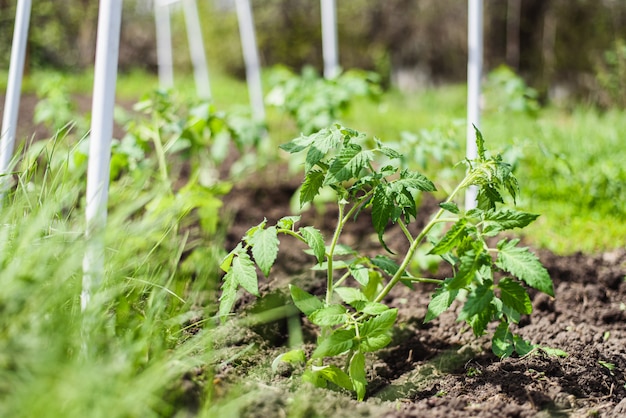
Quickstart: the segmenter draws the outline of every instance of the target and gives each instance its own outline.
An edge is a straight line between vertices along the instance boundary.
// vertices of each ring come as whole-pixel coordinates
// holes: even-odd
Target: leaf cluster
[[[527,248],[519,246],[519,239],[502,238],[493,249],[489,244],[500,233],[526,227],[539,216],[500,205],[508,193],[514,200],[518,192],[518,184],[510,166],[499,156],[491,157],[485,147],[482,134],[476,129],[478,158],[466,161],[468,173],[418,235],[411,235],[408,226],[418,215],[418,194],[436,191],[434,183],[420,173],[401,168],[402,155],[377,139],[367,142],[364,134],[336,124],[310,135],[302,135],[281,146],[285,152],[304,154],[304,178],[299,196],[301,205],[311,202],[326,187],[334,192],[339,213],[333,236],[327,241],[318,230],[311,226],[296,227],[300,217],[287,215],[272,226],[265,221],[247,231],[240,244],[226,257],[221,265],[224,275],[219,315],[225,320],[235,304],[239,287],[258,296],[257,266],[264,276],[269,275],[278,253],[280,235],[287,235],[300,240],[310,248],[306,251],[315,256],[314,270],[326,271],[326,296],[322,299],[293,284],[289,285],[293,303],[320,331],[317,345],[307,362],[303,350],[292,351],[281,357],[279,361],[306,362],[307,367],[302,379],[322,387],[332,386],[354,391],[360,400],[366,396],[365,362],[367,353],[378,351],[390,343],[398,309],[384,305],[385,296],[400,282],[412,288],[416,283],[436,283],[437,288],[428,307],[425,322],[433,320],[458,300],[464,301],[457,319],[467,322],[477,336],[484,334],[492,320],[499,323],[492,339],[492,349],[499,357],[526,353],[536,347],[510,332],[510,326],[533,310],[526,285],[553,296],[552,280],[536,256]],[[370,257],[339,242],[344,225],[367,212],[385,253]],[[410,262],[420,248],[430,248],[428,254],[451,264],[454,275],[445,279],[422,277],[409,271]],[[394,255],[384,242],[384,233],[390,223],[398,224],[410,245],[405,254]],[[479,191],[476,208],[462,212],[454,202],[454,197],[468,186],[477,186]],[[339,368],[332,362],[324,364],[326,358],[345,357],[345,367]],[[436,224],[448,225],[441,237],[430,233]]]
[[[304,67],[300,76],[295,74],[286,68],[278,66],[273,69],[270,79],[271,89],[266,98],[268,104],[282,109],[294,119],[300,131],[306,134],[310,134],[337,122],[340,118],[349,108],[353,100],[358,97],[367,97],[375,100],[381,95],[380,78],[376,73],[351,70],[342,73],[331,79],[321,77],[313,67]]]

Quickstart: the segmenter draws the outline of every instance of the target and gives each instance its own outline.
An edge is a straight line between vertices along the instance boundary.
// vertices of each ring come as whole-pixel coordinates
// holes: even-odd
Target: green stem
[[[414,239],[413,238],[405,223],[405,222],[400,219],[398,223],[398,224],[408,240],[410,244],[413,244]]]
[[[423,240],[433,227],[439,220],[446,211],[442,208],[441,208],[415,239],[411,244],[403,260],[398,269],[386,286],[382,289],[374,301],[377,302],[381,302],[384,298],[402,278],[410,263],[413,257],[415,252]],[[445,203],[449,203],[462,188],[464,188],[468,180],[469,174],[464,179],[453,191],[446,200]]]
[[[162,182],[170,188],[169,178],[167,168],[164,149],[160,133],[158,121],[156,119],[154,122],[154,131],[153,140],[158,161],[160,174],[162,179]]]
[[[329,249],[327,256],[327,280],[326,303],[327,305],[331,305],[334,286],[333,288],[333,263],[334,251],[345,222],[344,217],[344,212],[345,204],[340,201],[338,204],[339,213],[338,216],[338,224],[335,230]]]

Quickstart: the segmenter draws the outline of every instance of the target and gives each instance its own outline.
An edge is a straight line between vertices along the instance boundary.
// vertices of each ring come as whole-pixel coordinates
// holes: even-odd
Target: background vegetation
[[[484,18],[486,71],[505,63],[540,92],[543,98],[570,95],[604,105],[623,104],[625,62],[624,41],[626,37],[626,3],[618,0],[486,0]],[[387,81],[415,87],[425,84],[462,81],[465,77],[467,18],[467,3],[454,0],[391,0],[383,2],[354,0],[337,2],[341,63],[346,68],[363,68],[377,71]],[[40,0],[33,7],[29,45],[29,68],[52,68],[79,71],[90,67],[93,61],[97,16],[97,2],[82,0]],[[307,0],[252,0],[262,64],[267,67],[282,63],[298,70],[305,64],[321,68],[320,2]],[[211,66],[240,76],[244,74],[233,2],[228,0],[199,1],[200,12]],[[149,0],[124,1],[120,65],[122,69],[141,68],[154,71],[156,67],[154,24]],[[1,0],[0,5],[0,65],[7,66],[15,5],[15,1]],[[174,31],[178,66],[189,66],[182,13],[175,13]]]

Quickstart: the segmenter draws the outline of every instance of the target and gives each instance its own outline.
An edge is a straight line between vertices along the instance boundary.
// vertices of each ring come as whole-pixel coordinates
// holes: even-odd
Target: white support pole
[[[14,149],[16,135],[21,89],[24,67],[28,32],[31,10],[31,0],[18,0],[11,53],[7,88],[2,123],[0,138],[0,175],[7,174]],[[0,177],[0,195],[5,191],[6,183],[4,178]]]
[[[473,125],[479,128],[480,124],[480,105],[481,83],[483,56],[483,0],[469,0],[468,7],[468,55],[467,84],[468,84],[467,107],[466,155],[468,159],[475,159],[477,155],[476,137]],[[477,189],[474,185],[467,189],[465,197],[465,209],[468,210],[476,207]]]
[[[336,0],[321,0],[322,30],[323,57],[324,63],[324,76],[327,78],[332,78],[338,75],[339,71],[338,44],[337,28],[336,5]]]
[[[109,179],[110,171],[110,156],[113,131],[113,118],[119,49],[120,30],[122,10],[122,0],[100,0],[95,65],[91,130],[89,142],[89,152],[86,197],[86,234],[87,244],[83,264],[83,286],[81,296],[81,307],[83,311],[87,308],[93,291],[99,287],[104,273],[104,248],[103,233],[106,223]]]
[[[251,6],[249,0],[236,0],[236,7],[243,53],[245,63],[248,88],[251,105],[254,118],[260,121],[265,121],[265,112],[261,79],[260,67],[256,42],[255,31]]]
[[[157,61],[158,65],[159,86],[163,89],[170,89],[174,87],[173,60],[171,36],[171,26],[169,5],[165,5],[161,2],[155,1],[154,6],[156,33]]]
[[[207,63],[197,5],[196,0],[182,0],[186,24],[189,45],[191,58],[194,70],[194,74],[198,96],[203,99],[211,99],[211,93],[208,68]]]

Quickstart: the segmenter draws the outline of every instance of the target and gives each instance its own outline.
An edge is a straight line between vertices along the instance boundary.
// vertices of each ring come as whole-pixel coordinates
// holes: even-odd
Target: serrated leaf
[[[259,297],[258,284],[258,279],[256,269],[254,264],[247,253],[243,252],[237,255],[233,260],[231,269],[229,272],[239,285],[252,294]]]
[[[360,352],[356,352],[353,356],[350,361],[349,368],[349,375],[352,381],[354,391],[356,392],[357,398],[361,402],[364,398],[366,393],[367,379],[366,381],[365,359],[365,355]]]
[[[456,298],[458,294],[458,289],[448,289],[445,285],[438,288],[434,294],[428,306],[427,314],[424,319],[424,323],[426,323],[437,317],[449,308]]]
[[[429,254],[441,255],[447,253],[452,250],[455,246],[459,245],[462,241],[467,235],[467,230],[466,228],[467,220],[463,219],[460,219],[451,227],[437,244],[430,250]]]
[[[520,356],[524,357],[539,346],[533,344],[529,341],[524,339],[518,335],[514,335],[515,352]]]
[[[389,147],[384,146],[380,146],[380,143],[379,146],[379,150],[382,154],[391,159],[398,159],[402,157],[402,154],[401,154],[395,150]]]
[[[302,135],[299,137],[294,139],[287,143],[279,145],[279,148],[287,152],[292,153],[297,153],[307,148],[314,140],[314,136],[312,135],[308,136]]]
[[[519,211],[507,208],[502,208],[498,210],[490,210],[483,213],[483,234],[487,236],[494,236],[498,233],[505,230],[510,230],[516,228],[524,228],[536,219],[539,215]]]
[[[482,184],[478,191],[477,198],[477,207],[481,209],[486,210],[495,209],[497,203],[503,203],[504,201],[499,191],[494,187],[488,184]]]
[[[495,355],[501,358],[510,356],[513,352],[515,347],[513,335],[510,331],[506,322],[501,322],[494,333],[492,340],[492,350]]]
[[[329,365],[317,370],[317,373],[326,380],[333,383],[338,386],[350,391],[353,391],[354,389],[352,381],[348,375],[344,371],[333,365]]]
[[[256,263],[265,276],[267,277],[277,257],[279,246],[279,241],[277,237],[277,231],[276,227],[270,227],[266,229],[259,229],[251,238],[250,243],[252,246],[252,254]]]
[[[539,346],[538,348],[544,352],[549,356],[554,357],[559,357],[564,358],[570,356],[567,352],[560,349],[553,348],[551,347]]]
[[[282,362],[291,363],[305,363],[306,359],[304,350],[300,349],[294,349],[280,355],[276,357],[272,363],[271,367],[272,371],[276,372],[280,363]]]
[[[299,222],[301,217],[299,215],[295,216],[286,216],[278,220],[277,225],[278,228],[291,230],[294,224],[298,222]]]
[[[471,125],[474,127],[476,140],[477,149],[477,153],[480,160],[486,160],[486,155],[485,157],[486,152],[484,144],[484,139],[480,130],[473,124]]]
[[[504,304],[512,308],[522,314],[528,314],[532,313],[532,303],[526,289],[517,282],[509,278],[501,279],[497,285],[500,290],[500,296]]]
[[[466,288],[472,281],[481,267],[486,266],[490,266],[491,259],[488,255],[484,253],[484,249],[481,247],[468,250],[459,257],[459,264],[457,273],[448,284],[448,288],[453,289],[457,289]]]
[[[220,267],[224,272],[228,272],[231,268],[233,259],[235,255],[243,251],[243,246],[241,242],[237,244],[237,245],[230,253],[225,256],[220,265]]]
[[[391,341],[391,336],[387,333],[381,333],[383,334],[369,335],[365,337],[361,337],[360,345],[359,346],[359,350],[363,352],[374,352],[379,350],[387,346]]]
[[[352,305],[353,302],[358,301],[367,301],[367,299],[363,293],[358,289],[350,287],[336,287],[334,290],[340,297],[345,303]]]
[[[335,158],[329,167],[323,184],[328,185],[340,183],[357,177],[360,171],[367,166],[368,162],[373,159],[373,153],[369,150],[364,150],[359,146],[355,144],[350,144],[342,149],[339,154]]]
[[[394,206],[392,198],[388,194],[386,188],[381,184],[379,184],[376,189],[372,198],[372,211],[371,213],[373,226],[377,233],[380,242],[384,245],[383,236],[388,223],[393,211]],[[389,251],[386,246],[384,247]]]
[[[380,314],[369,319],[362,324],[359,328],[361,338],[371,337],[387,333],[393,326],[397,317],[398,310],[394,308],[395,309],[389,309]]]
[[[335,330],[334,332],[320,342],[318,346],[312,354],[312,358],[332,357],[343,353],[351,349],[354,344],[355,330]]]
[[[357,301],[352,305],[360,312],[373,316],[382,314],[385,311],[390,308],[382,303],[374,302],[367,302]]]
[[[300,196],[299,194],[300,204],[301,209],[307,202],[312,202],[314,198],[318,195],[321,188],[323,184],[325,175],[322,171],[316,170],[311,170],[306,174],[305,179],[300,190]]]
[[[484,310],[476,314],[470,318],[466,320],[472,328],[473,334],[478,337],[484,334],[486,329],[488,325],[494,318],[497,312],[497,309],[492,302],[485,310]]]
[[[324,239],[320,231],[315,228],[310,226],[305,226],[307,227],[300,228],[299,232],[313,252],[319,263],[321,264],[324,260],[326,253]]]
[[[422,174],[416,172],[412,172],[407,170],[401,170],[400,178],[392,183],[397,187],[398,187],[420,191],[431,192],[436,191],[436,188],[432,181]]]
[[[313,135],[312,135],[314,139],[307,153],[305,164],[305,172],[307,172],[322,160],[330,150],[338,147],[341,145],[342,135],[338,130],[328,129],[324,129]]]
[[[324,307],[324,303],[320,299],[313,295],[294,285],[289,284],[289,287],[293,302],[298,309],[306,315],[308,316],[314,312]]]
[[[462,320],[469,318],[484,311],[488,310],[495,295],[492,289],[492,283],[489,281],[486,282],[478,286],[469,294],[465,303],[459,315],[459,319]]]
[[[371,262],[377,267],[392,277],[396,273],[399,268],[398,264],[393,260],[386,256],[378,255],[373,258],[371,258]]]
[[[325,327],[337,325],[342,324],[347,320],[346,315],[347,311],[346,308],[340,305],[331,305],[317,310],[308,315],[310,321],[316,325]]]
[[[362,265],[352,265],[348,268],[352,276],[359,284],[363,286],[367,286],[369,279],[369,269]]]
[[[219,311],[218,313],[222,323],[230,313],[234,304],[236,300],[236,296],[238,285],[238,281],[234,278],[232,269],[227,272],[227,274],[223,277],[222,292],[219,301]]]
[[[519,278],[530,286],[551,296],[554,296],[553,283],[548,272],[536,256],[526,247],[517,247],[518,239],[507,241],[506,240],[500,241],[497,246],[499,251],[497,256],[496,265],[503,270],[508,272]]]
[[[459,214],[460,212],[460,210],[457,205],[453,202],[443,202],[438,205],[445,210],[454,214]]]

